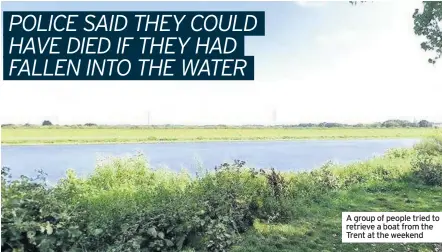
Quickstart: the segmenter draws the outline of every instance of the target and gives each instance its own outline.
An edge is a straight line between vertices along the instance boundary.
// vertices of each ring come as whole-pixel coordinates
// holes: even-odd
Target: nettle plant
[[[73,249],[78,246],[78,239],[81,235],[81,228],[76,221],[75,215],[79,215],[82,213],[71,205],[67,205],[55,197],[53,193],[54,188],[49,188],[44,180],[45,176],[42,172],[34,179],[22,176],[17,180],[10,181],[9,168],[2,167],[2,207],[2,251],[61,251],[69,249]]]

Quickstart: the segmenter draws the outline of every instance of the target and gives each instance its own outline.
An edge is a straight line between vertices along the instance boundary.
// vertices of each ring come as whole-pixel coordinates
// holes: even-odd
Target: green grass
[[[284,140],[307,139],[363,139],[386,138],[420,138],[436,134],[442,134],[442,129],[420,128],[322,128],[290,128],[286,129],[276,128],[266,128],[258,129],[254,128],[222,129],[193,129],[189,128],[167,129],[134,129],[122,128],[118,129],[106,128],[101,129],[97,128],[50,128],[43,127],[39,128],[2,128],[1,137],[2,144],[9,144],[7,145],[19,144],[23,145],[30,144],[76,144],[99,143],[136,143],[157,142],[180,141],[213,141],[248,140]]]
[[[442,212],[442,188],[411,185],[407,183],[394,183],[380,187],[376,185],[369,187],[358,187],[333,193],[322,198],[320,203],[299,202],[296,209],[297,213],[289,223],[279,224],[267,224],[256,221],[252,230],[243,236],[243,241],[233,248],[232,252],[268,252],[279,251],[283,252],[334,251],[384,252],[389,251],[434,251],[435,245],[430,244],[346,244],[341,242],[341,215],[342,211],[355,212],[393,212],[397,211],[402,212]]]

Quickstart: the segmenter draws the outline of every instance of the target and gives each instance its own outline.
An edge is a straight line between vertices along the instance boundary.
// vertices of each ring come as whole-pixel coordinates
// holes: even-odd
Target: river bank
[[[442,134],[442,129],[422,128],[229,128],[225,129],[184,128],[157,129],[153,128],[78,128],[53,128],[49,127],[33,128],[19,127],[21,128],[2,128],[1,133],[1,141],[2,145],[27,145],[50,144],[100,144],[123,143],[146,143],[169,142],[199,142],[222,141],[264,141],[268,140],[277,141],[291,140],[346,139],[377,139],[400,138],[421,138],[433,135]]]
[[[98,166],[89,177],[78,177],[72,170],[54,186],[48,188],[43,181],[29,180],[25,178],[9,181],[7,169],[2,172],[2,251],[11,251],[16,248],[62,251],[79,249],[95,251],[137,251],[141,249],[171,251],[314,251],[321,250],[356,251],[435,251],[435,244],[342,244],[340,228],[341,211],[442,211],[442,138],[433,138],[420,143],[411,149],[392,150],[383,156],[366,161],[345,165],[326,164],[319,169],[307,172],[279,172],[272,169],[259,170],[251,168],[241,161],[217,166],[213,172],[201,172],[195,179],[185,172],[176,173],[166,169],[153,169],[139,156],[116,160]]]

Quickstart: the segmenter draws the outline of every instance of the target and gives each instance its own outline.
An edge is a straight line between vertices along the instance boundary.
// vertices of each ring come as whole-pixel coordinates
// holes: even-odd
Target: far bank
[[[434,135],[442,135],[442,128],[321,128],[317,127],[313,128],[130,128],[124,127],[118,128],[80,127],[82,128],[54,127],[24,127],[10,128],[1,128],[1,141],[2,145],[23,145],[46,144],[89,144],[112,143],[140,143],[173,142],[226,141],[288,140],[349,139],[377,139],[400,138],[422,138]]]

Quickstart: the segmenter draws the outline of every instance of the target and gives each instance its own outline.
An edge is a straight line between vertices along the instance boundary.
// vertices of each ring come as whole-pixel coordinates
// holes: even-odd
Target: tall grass
[[[234,244],[258,219],[262,222],[284,222],[299,214],[297,204],[308,202],[319,202],[323,196],[335,191],[348,189],[355,185],[374,189],[371,185],[376,184],[380,191],[383,186],[396,181],[442,186],[441,138],[432,138],[412,149],[391,150],[383,156],[368,161],[342,166],[328,163],[319,169],[309,172],[295,173],[291,172],[281,173],[274,170],[256,170],[239,161],[229,164],[223,164],[211,171],[193,178],[186,172],[177,173],[164,169],[152,169],[141,155],[120,159],[114,159],[101,164],[87,177],[78,177],[72,170],[53,187],[47,186],[44,181],[34,181],[24,177],[14,181],[8,180],[6,168],[2,174],[2,251],[76,251],[177,251],[185,249],[194,249],[198,251],[224,251]]]

